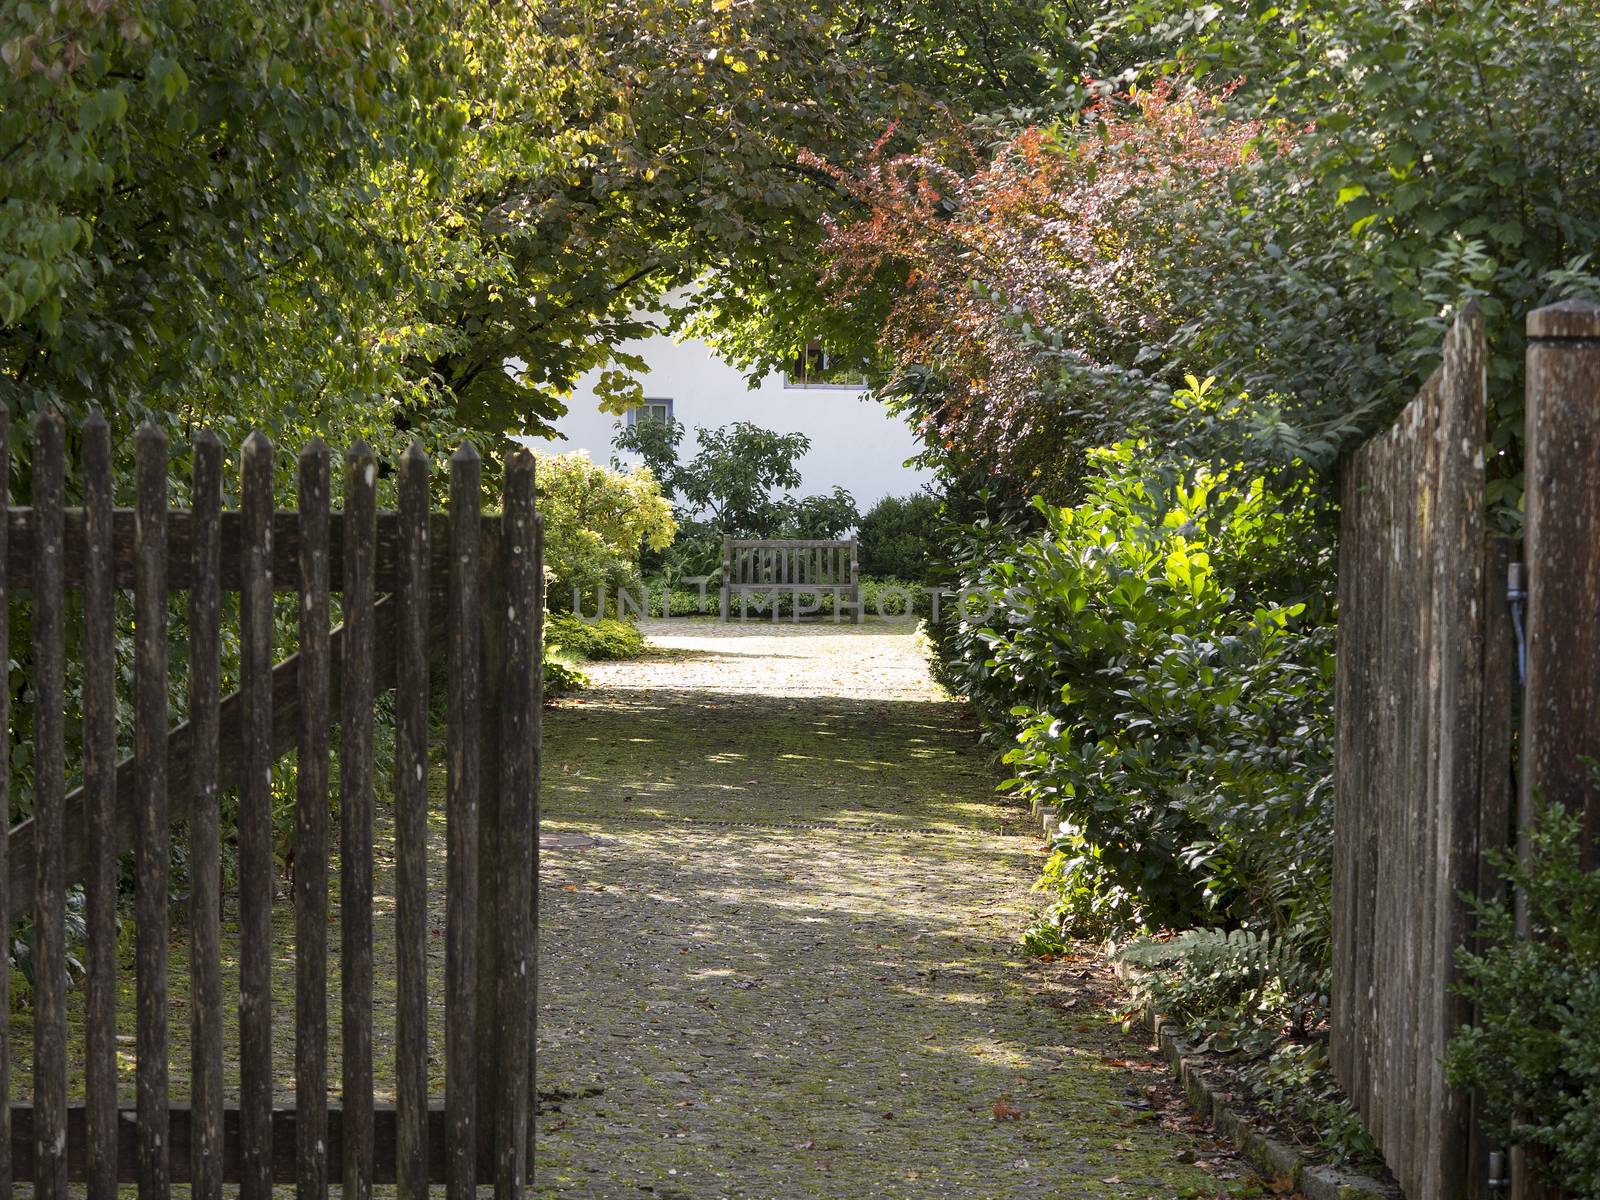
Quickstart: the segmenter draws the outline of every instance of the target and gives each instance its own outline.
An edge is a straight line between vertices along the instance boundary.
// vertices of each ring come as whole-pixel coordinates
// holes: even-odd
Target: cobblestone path
[[[1033,822],[993,795],[994,774],[965,724],[965,710],[934,687],[908,625],[740,626],[681,620],[648,627],[656,651],[644,660],[589,668],[597,686],[547,713],[541,878],[539,1110],[535,1196],[570,1198],[959,1198],[1210,1197],[1241,1188],[1240,1168],[1193,1123],[1145,1047],[1108,1019],[1105,972],[1096,961],[1039,963],[1019,954],[1016,939],[1040,899],[1029,891],[1043,857]]]

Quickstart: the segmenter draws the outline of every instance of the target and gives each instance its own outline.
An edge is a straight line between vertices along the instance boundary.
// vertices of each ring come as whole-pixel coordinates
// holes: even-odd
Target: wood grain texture
[[[0,1021],[0,1200],[12,1200],[12,1145],[10,1117],[11,1043],[9,1021]],[[10,588],[6,565],[8,561],[6,539],[9,521],[0,521],[0,653],[10,659]],[[0,467],[0,501],[10,510],[10,414],[7,406],[0,401]],[[11,809],[10,754],[0,754],[0,812],[8,821]],[[0,929],[10,930],[15,909],[7,887],[0,895]],[[0,954],[0,995],[11,995],[11,954]],[[11,730],[10,688],[0,686],[0,729]],[[10,879],[10,838],[0,838],[0,879]]]
[[[300,600],[299,623],[300,686],[296,788],[296,820],[293,869],[295,924],[295,1091],[297,1111],[297,1154],[296,1193],[298,1200],[321,1200],[327,1194],[328,1018],[327,1004],[329,763],[330,621],[328,526],[330,505],[330,452],[318,439],[302,451],[298,465]]]
[[[0,519],[0,599],[12,583],[16,537],[26,542],[34,613],[36,815],[3,838],[3,905],[35,908],[35,1103],[4,1108],[13,1128],[0,1147],[43,1196],[83,1180],[98,1197],[134,1181],[143,1197],[166,1197],[175,1181],[212,1200],[234,1182],[245,1200],[292,1181],[301,1196],[323,1200],[334,1177],[356,1198],[387,1182],[418,1198],[439,1182],[460,1198],[491,1182],[508,1199],[526,1191],[533,1076],[542,540],[531,455],[513,454],[505,478],[504,517],[481,514],[481,462],[469,447],[452,459],[452,510],[444,522],[428,511],[428,462],[415,450],[403,460],[400,514],[375,513],[376,461],[360,444],[347,457],[346,512],[331,513],[328,451],[316,443],[300,457],[299,512],[273,512],[274,448],[258,433],[243,445],[239,512],[222,510],[222,446],[206,434],[194,446],[193,511],[169,510],[167,439],[149,425],[138,433],[134,509],[112,508],[109,436],[103,419],[86,422],[84,508],[64,508],[65,436],[59,417],[37,423],[33,505]],[[399,868],[399,1106],[372,1103],[372,705],[377,692],[399,685],[395,790]],[[443,653],[450,669],[446,987],[446,1106],[432,1109],[427,1100],[427,781],[429,660]],[[273,766],[288,750],[298,750],[294,854],[296,1109],[272,1109]],[[188,822],[193,1106],[169,1103],[168,879],[172,825]],[[239,791],[239,1103],[226,1106],[222,1085],[220,797],[232,785]],[[327,1100],[328,730],[335,713],[341,730],[342,1102]],[[85,1104],[67,1105],[64,969],[64,886],[81,877],[92,893]],[[115,862],[130,848],[136,853],[135,1107],[115,1104]],[[84,588],[84,786],[67,795],[64,753],[64,589]],[[134,754],[115,760],[115,590],[134,589]],[[188,721],[170,728],[167,613],[174,593],[188,589]],[[240,690],[220,696],[222,594],[239,588]],[[274,666],[274,600],[286,576],[300,592],[299,653]],[[347,622],[328,629],[335,580]],[[378,599],[385,570],[397,594]]]
[[[135,545],[135,795],[138,812],[135,858],[138,881],[136,896],[136,1091],[139,1117],[138,1188],[140,1200],[164,1200],[170,1193],[168,1118],[167,1005],[170,867],[167,760],[168,706],[167,620],[167,441],[164,432],[148,423],[136,435],[136,485],[138,504]]]
[[[178,724],[168,735],[168,761],[172,822],[186,818],[191,805],[191,780],[197,757],[204,757],[205,747],[213,747],[222,791],[238,786],[243,755],[247,695],[238,690],[221,701],[217,716],[217,737],[199,743],[192,723]],[[271,755],[274,761],[296,748],[300,696],[301,657],[296,653],[273,666],[270,677]],[[35,822],[29,819],[12,828],[10,836],[9,894],[13,904],[31,904],[35,878]],[[130,755],[118,763],[115,847],[119,853],[133,847],[136,812],[132,799],[135,759]],[[377,658],[381,690],[394,686],[392,599],[378,601],[376,624],[380,646]],[[68,883],[82,880],[87,861],[87,839],[71,839],[66,843],[65,868]],[[344,639],[343,626],[334,630],[331,641],[333,705],[338,706]],[[66,798],[67,828],[82,828],[85,797],[80,788]],[[430,644],[438,649],[444,638],[442,605],[433,606],[440,615],[430,619]]]
[[[111,515],[113,509],[110,428],[97,410],[83,426],[84,493],[86,520],[83,655],[83,736],[88,870],[85,879],[85,1099],[92,1154],[87,1189],[90,1200],[115,1200],[117,1184],[115,1160],[117,1095],[116,1012],[117,996],[117,864],[112,835],[116,801],[116,615],[111,566],[114,554]]]
[[[14,591],[32,587],[36,565],[37,517],[32,507],[10,507],[7,516],[7,567]],[[277,592],[296,595],[300,589],[297,511],[280,509],[271,515],[271,582]],[[244,578],[243,513],[235,509],[222,513],[219,578],[224,592],[240,592]],[[400,541],[397,513],[383,512],[377,518],[375,586],[379,594],[394,591],[397,568],[405,550]],[[175,591],[190,587],[192,516],[185,510],[173,510],[168,521],[169,584]],[[119,590],[134,587],[133,539],[136,515],[133,509],[119,508],[112,513],[115,536],[114,581]],[[83,581],[83,547],[86,525],[82,508],[64,509],[65,586],[80,587]],[[449,571],[447,515],[435,514],[430,517],[430,579],[441,596]],[[344,514],[336,511],[330,517],[330,590],[343,592]],[[485,538],[490,536],[501,518],[496,514],[481,515]]]
[[[346,1200],[369,1200],[372,1183],[372,1139],[373,865],[372,707],[374,692],[375,457],[364,442],[358,441],[345,458],[344,610],[346,635],[341,704],[341,899],[342,1099],[346,1122],[341,1195]]]
[[[534,727],[540,615],[541,546],[535,504],[535,464],[532,454],[522,449],[507,458],[504,483],[502,541],[497,548],[503,624],[500,640],[500,713],[498,811],[494,830],[497,909],[494,1024],[485,1042],[497,1048],[495,1116],[496,1200],[520,1200],[526,1187],[533,1004],[531,955],[536,932],[531,923],[534,881],[530,867],[535,855],[537,819],[536,792],[538,730]]]
[[[222,443],[211,433],[202,432],[194,443],[191,491],[193,535],[189,545],[189,721],[192,755],[179,757],[175,739],[168,739],[169,782],[186,801],[190,840],[191,1091],[192,1115],[189,1171],[193,1200],[221,1200],[223,1141],[223,1014],[221,953],[220,726],[220,531],[223,461]],[[190,765],[185,779],[175,759]]]
[[[402,455],[398,485],[402,556],[396,581],[397,672],[395,690],[396,730],[394,789],[396,844],[396,956],[397,996],[395,1066],[398,1129],[396,1179],[401,1200],[427,1200],[428,1123],[427,896],[430,661],[428,563],[429,462],[415,442]]]
[[[243,571],[240,601],[241,691],[243,702],[238,803],[238,871],[240,963],[239,1061],[240,1065],[241,1200],[270,1200],[272,1181],[272,940],[271,913],[273,893],[272,777],[274,764],[272,663],[274,641],[271,524],[274,452],[271,443],[257,431],[243,446],[241,493]]]
[[[1463,314],[1447,338],[1441,366],[1388,432],[1365,444],[1345,466],[1341,539],[1333,917],[1335,974],[1330,1054],[1336,1074],[1411,1200],[1450,1200],[1470,1194],[1470,1099],[1447,1085],[1439,1059],[1466,1013],[1453,995],[1455,950],[1472,931],[1462,892],[1477,889],[1481,868],[1481,827],[1493,740],[1485,734],[1491,678],[1504,648],[1490,638],[1485,521],[1486,358],[1481,316],[1474,307]]]
[[[295,1183],[299,1120],[294,1108],[278,1108],[270,1113],[271,1179],[281,1186]],[[375,1151],[375,1184],[387,1185],[395,1182],[397,1114],[392,1106],[376,1105],[372,1111]],[[26,1103],[11,1106],[12,1154],[18,1180],[30,1179],[35,1165],[36,1110]],[[175,1184],[190,1183],[195,1118],[189,1107],[178,1103],[169,1110]],[[75,1184],[86,1179],[88,1160],[87,1117],[83,1106],[73,1105],[66,1109],[66,1180]],[[228,1184],[240,1183],[243,1163],[240,1109],[230,1106],[223,1114],[223,1150],[214,1166]],[[136,1175],[137,1109],[123,1108],[118,1111],[116,1153],[119,1181],[132,1183]],[[433,1149],[423,1164],[427,1180],[437,1186],[446,1181],[445,1110],[435,1106],[424,1113]],[[327,1156],[334,1176],[343,1173],[345,1115],[340,1105],[330,1105],[327,1116]],[[474,1165],[480,1185],[494,1182],[494,1160],[487,1156]]]
[[[1590,781],[1590,762],[1600,758],[1600,615],[1594,599],[1600,595],[1600,401],[1600,305],[1571,301],[1538,310],[1528,316],[1526,437],[1527,689],[1523,738],[1523,787],[1528,797],[1568,807],[1583,821],[1582,862],[1587,870],[1600,866],[1600,799]]]
[[[478,513],[481,490],[481,463],[476,451],[466,444],[450,459],[451,572],[448,618],[447,833],[445,1027],[448,1182],[448,1200],[473,1200],[476,1180],[473,1165],[477,1157],[477,936],[480,767],[480,551]]]
[[[32,499],[39,518],[32,606],[34,711],[34,809],[40,832],[37,887],[33,895],[34,937],[33,1031],[34,1035],[34,1194],[42,1200],[65,1200],[67,1167],[66,1134],[67,1067],[66,1050],[64,899],[64,624],[62,511],[64,479],[63,424],[57,413],[44,412],[35,420]]]
[[[1525,552],[1527,577],[1526,678],[1520,751],[1519,852],[1527,864],[1531,845],[1526,835],[1544,806],[1561,805],[1581,821],[1580,861],[1587,871],[1600,867],[1600,797],[1591,781],[1591,765],[1600,755],[1600,620],[1594,601],[1600,590],[1600,380],[1600,305],[1585,301],[1568,301],[1538,309],[1527,316],[1525,439]],[[1545,1200],[1558,1194],[1541,1180],[1536,1155],[1519,1153],[1512,1157],[1512,1200]],[[1519,929],[1531,935],[1526,912],[1518,912]]]

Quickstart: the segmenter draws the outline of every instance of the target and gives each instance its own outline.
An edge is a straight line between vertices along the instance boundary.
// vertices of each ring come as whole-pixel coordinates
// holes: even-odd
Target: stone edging
[[[1232,1095],[1206,1067],[1205,1060],[1185,1038],[1183,1028],[1146,1005],[1142,1017],[1196,1113],[1210,1122],[1218,1135],[1229,1140],[1252,1167],[1266,1179],[1289,1178],[1305,1200],[1405,1200],[1398,1188],[1366,1176],[1309,1161],[1298,1149],[1286,1142],[1261,1133],[1232,1105]],[[1057,819],[1053,808],[1034,803],[1033,809],[1047,839],[1053,836]],[[1126,982],[1129,970],[1113,958],[1114,947],[1107,947],[1107,957],[1119,979]]]
[[[1243,1157],[1264,1177],[1272,1179],[1290,1178],[1306,1200],[1400,1200],[1399,1190],[1369,1177],[1308,1161],[1297,1148],[1284,1141],[1260,1133],[1232,1105],[1232,1094],[1206,1069],[1204,1060],[1184,1038],[1182,1028],[1166,1020],[1148,1007],[1143,1017],[1196,1113],[1210,1121],[1217,1134],[1233,1142]]]

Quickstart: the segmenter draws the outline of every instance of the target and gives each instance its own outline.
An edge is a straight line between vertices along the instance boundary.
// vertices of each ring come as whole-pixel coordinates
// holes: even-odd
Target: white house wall
[[[713,428],[744,420],[782,433],[801,432],[811,439],[811,449],[800,461],[802,495],[825,493],[839,485],[852,494],[863,512],[884,495],[909,496],[931,478],[931,473],[903,465],[919,449],[908,426],[858,389],[837,387],[790,387],[775,373],[751,388],[739,371],[716,358],[704,342],[657,337],[627,345],[651,366],[642,380],[646,397],[672,399],[674,418],[688,428],[681,450],[686,456],[694,453],[694,426]],[[600,411],[593,387],[598,375],[592,373],[578,382],[567,414],[556,423],[558,441],[537,448],[565,451],[586,450],[595,461],[608,462],[614,455],[612,440],[619,417]]]

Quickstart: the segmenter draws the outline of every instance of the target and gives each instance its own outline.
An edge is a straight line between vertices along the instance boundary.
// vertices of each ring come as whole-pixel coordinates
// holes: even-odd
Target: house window
[[[864,378],[857,365],[833,356],[820,342],[811,342],[792,358],[785,376],[785,386],[793,388],[828,387],[861,388],[864,384]]]
[[[647,398],[641,405],[628,410],[626,416],[627,424],[630,428],[639,424],[653,421],[664,423],[673,420],[673,401],[669,398]]]

